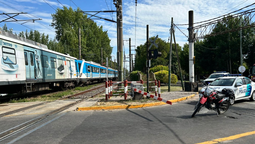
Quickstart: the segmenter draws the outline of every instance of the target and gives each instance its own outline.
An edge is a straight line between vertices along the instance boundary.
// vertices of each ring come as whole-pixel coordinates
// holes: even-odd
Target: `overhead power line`
[[[52,9],[56,11],[56,9],[51,6],[46,0],[43,0],[45,3],[49,5]]]
[[[193,23],[195,24],[199,24],[211,21],[214,21],[218,19],[218,20],[223,18],[227,16],[230,16],[231,14],[234,15],[234,13],[235,13],[242,10],[247,8],[250,7],[255,4],[255,3],[251,3],[253,4],[248,5],[237,10],[231,12],[217,17],[210,19],[198,22]],[[176,24],[174,25],[180,26],[189,25],[187,24]],[[240,13],[242,13],[241,11]]]
[[[245,29],[255,27],[255,23],[254,19],[255,15],[255,8],[253,8],[243,11],[245,9],[255,4],[255,3],[253,3],[244,7],[234,11],[228,14],[224,15],[211,19],[204,21],[193,23],[196,24],[201,24],[199,25],[193,26],[192,29],[195,35],[194,36],[196,37],[192,38],[195,40],[202,39],[206,37],[214,36],[224,34],[229,32],[233,32],[241,29]],[[221,22],[225,23],[223,22],[228,21],[230,26],[232,22],[233,25],[238,25],[239,27],[234,28],[230,29],[219,29],[219,32],[217,32],[213,33],[214,28]],[[177,25],[181,25],[179,24],[175,24],[175,25],[178,29]],[[232,19],[235,19],[235,21],[232,21]],[[181,24],[182,26],[185,24]],[[243,24],[241,25],[239,26],[239,24]],[[183,34],[186,36],[184,33]]]
[[[58,0],[57,1],[64,7],[64,5]]]
[[[74,0],[69,0],[75,5],[78,9],[78,6],[72,1]]]

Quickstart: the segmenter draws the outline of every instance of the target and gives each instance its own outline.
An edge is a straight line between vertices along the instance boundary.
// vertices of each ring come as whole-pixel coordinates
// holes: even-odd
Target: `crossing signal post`
[[[149,59],[156,59],[156,58],[161,56],[162,54],[160,51],[159,53],[157,49],[154,50],[149,50]]]
[[[147,59],[146,63],[147,69],[147,93],[149,93],[149,73],[150,63],[150,59],[155,58],[155,59],[160,56],[163,54],[160,51],[159,53],[157,49],[155,49],[157,50],[150,50],[150,48],[154,45],[156,48],[158,48],[158,45],[155,43],[157,38],[158,38],[158,35],[156,36],[154,40],[149,39],[149,25],[146,26],[147,35],[146,33],[147,43],[146,41],[147,45]],[[151,43],[150,47],[149,45],[149,40]]]

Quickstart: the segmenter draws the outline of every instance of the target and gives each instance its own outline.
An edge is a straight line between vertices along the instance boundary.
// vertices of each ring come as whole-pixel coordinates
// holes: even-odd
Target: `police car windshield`
[[[255,72],[255,66],[253,66],[252,69],[252,73],[254,76]]]
[[[215,78],[222,77],[224,75],[222,74],[212,74],[208,77],[211,78]]]
[[[217,79],[210,84],[210,86],[232,86],[235,80],[235,78],[229,78],[227,79]]]

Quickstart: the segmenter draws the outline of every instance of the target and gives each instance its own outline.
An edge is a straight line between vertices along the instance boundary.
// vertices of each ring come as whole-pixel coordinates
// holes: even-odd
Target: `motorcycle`
[[[199,93],[199,100],[194,109],[195,110],[192,115],[191,117],[194,117],[196,113],[197,113],[202,109],[200,108],[204,107],[210,110],[214,110],[216,111],[218,115],[225,113],[228,109],[230,105],[230,97],[234,95],[233,94],[232,90],[228,89],[223,89],[222,92],[217,91],[212,88],[208,87],[210,86],[205,86],[207,87],[202,88],[200,92]]]

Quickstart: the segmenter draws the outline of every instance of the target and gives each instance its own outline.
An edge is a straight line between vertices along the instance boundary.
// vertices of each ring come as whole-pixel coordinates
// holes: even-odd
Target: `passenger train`
[[[0,93],[23,93],[48,89],[61,88],[65,88],[74,87],[80,84],[88,84],[94,81],[105,81],[107,74],[107,68],[97,63],[90,61],[80,60],[67,54],[63,54],[52,50],[49,50],[46,45],[41,44],[15,35],[11,33],[0,30],[0,57],[1,61],[0,76]],[[108,67],[108,78],[114,80],[118,77],[117,70],[112,69]]]

